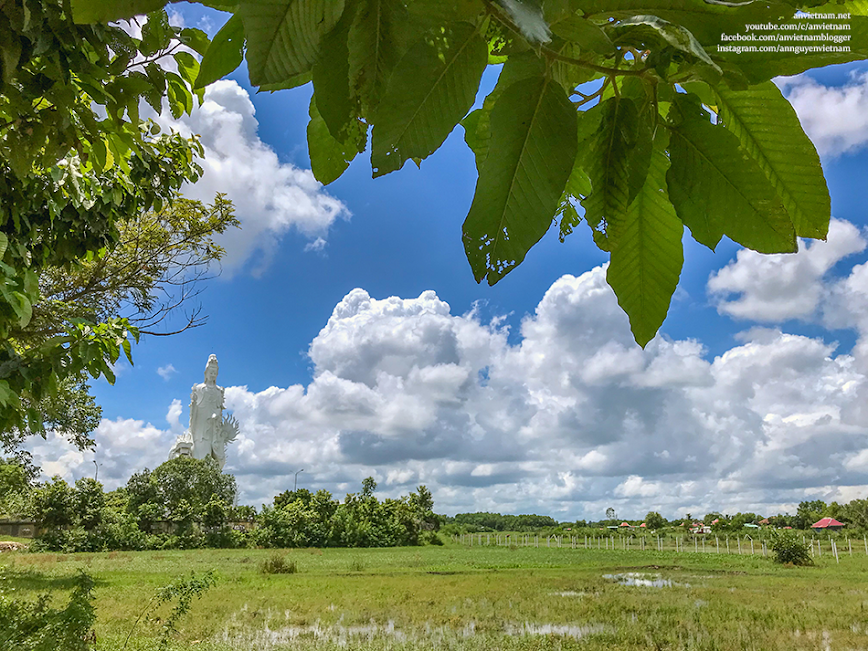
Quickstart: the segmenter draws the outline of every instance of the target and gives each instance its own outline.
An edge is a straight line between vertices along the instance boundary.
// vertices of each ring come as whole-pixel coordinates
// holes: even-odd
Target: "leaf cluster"
[[[308,141],[314,175],[325,184],[337,179],[369,142],[374,177],[400,169],[409,159],[420,165],[460,123],[480,174],[462,235],[475,280],[495,284],[523,261],[528,252],[557,221],[562,241],[584,220],[598,246],[612,256],[607,277],[629,319],[637,342],[645,346],[663,322],[683,265],[682,236],[685,225],[697,241],[713,249],[724,236],[762,253],[796,252],[798,237],[826,237],[830,212],[829,196],[817,154],[788,102],[769,80],[820,66],[868,58],[868,19],[865,4],[796,0],[734,3],[711,0],[431,0],[241,0],[219,6],[233,13],[204,54],[196,84],[199,88],[231,72],[246,58],[251,84],[269,92],[313,82]],[[747,24],[774,22],[785,35],[796,11],[851,13],[849,48],[824,52],[729,52],[718,48],[722,35],[745,31]],[[96,5],[111,5],[113,15],[125,15],[152,2],[78,0],[81,20],[93,18]],[[472,112],[483,73],[489,65],[502,65],[496,87]]]
[[[197,180],[202,171],[194,159],[203,153],[200,144],[176,134],[161,134],[156,124],[140,119],[139,102],[147,102],[159,113],[166,104],[175,117],[193,109],[193,83],[200,69],[193,52],[205,53],[209,42],[201,30],[172,27],[163,9],[152,12],[137,38],[118,25],[78,25],[73,22],[70,4],[62,0],[10,0],[0,5],[0,236],[0,431],[43,431],[39,404],[46,396],[57,397],[60,382],[83,372],[114,382],[112,367],[122,352],[130,359],[130,338],[137,340],[139,334],[127,319],[117,316],[101,321],[79,317],[68,319],[62,331],[33,343],[25,336],[40,298],[40,282],[46,269],[65,269],[115,246],[123,223],[151,210],[159,213],[175,199],[183,183]],[[178,72],[167,69],[168,60]]]
[[[72,651],[88,651],[94,638],[92,630],[96,617],[92,592],[95,581],[82,571],[76,578],[67,604],[63,609],[52,608],[50,594],[42,595],[34,601],[15,599],[0,590],[0,649],[14,649],[18,651],[53,651],[57,649]]]

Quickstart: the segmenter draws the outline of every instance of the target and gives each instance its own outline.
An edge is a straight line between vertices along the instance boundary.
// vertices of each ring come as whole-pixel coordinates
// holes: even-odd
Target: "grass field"
[[[780,567],[764,557],[644,551],[449,546],[439,547],[358,550],[342,549],[281,551],[298,566],[297,574],[261,574],[259,565],[275,552],[264,550],[209,550],[66,555],[11,553],[0,556],[6,587],[14,587],[17,595],[32,596],[48,589],[67,590],[75,573],[82,568],[96,578],[97,648],[114,651],[124,648],[124,638],[158,587],[186,574],[215,570],[220,580],[180,623],[181,633],[171,648],[202,651],[308,649],[627,649],[787,649],[868,649],[868,558],[864,555],[818,558],[815,568]],[[152,649],[161,621],[139,623],[126,649]]]

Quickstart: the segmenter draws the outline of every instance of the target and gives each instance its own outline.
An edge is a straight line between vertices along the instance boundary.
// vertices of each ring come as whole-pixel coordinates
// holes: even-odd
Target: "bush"
[[[264,560],[260,566],[261,573],[266,574],[296,574],[298,570],[296,561],[287,561],[285,554],[274,553],[268,559]]]
[[[14,649],[18,651],[85,651],[90,648],[93,637],[92,628],[95,618],[92,597],[93,580],[82,572],[77,578],[68,604],[63,610],[55,610],[49,606],[49,595],[44,595],[33,601],[14,600],[0,593],[0,641],[3,649]]]
[[[775,562],[783,564],[787,563],[800,566],[813,565],[809,550],[809,546],[807,542],[803,542],[796,534],[779,530],[772,530],[770,533],[771,549],[774,555]]]

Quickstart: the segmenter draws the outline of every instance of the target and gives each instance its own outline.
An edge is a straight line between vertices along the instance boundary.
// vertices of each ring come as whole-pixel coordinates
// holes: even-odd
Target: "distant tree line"
[[[397,499],[378,500],[374,495],[376,483],[372,477],[364,480],[361,492],[348,494],[343,502],[334,499],[327,490],[312,493],[305,489],[281,493],[258,513],[252,506],[235,506],[237,491],[234,476],[221,472],[216,462],[182,457],[167,461],[152,471],[146,469],[133,475],[124,487],[106,493],[96,479],[82,478],[71,485],[58,476],[42,484],[33,484],[31,470],[17,460],[0,461],[0,513],[34,519],[39,533],[30,548],[37,550],[70,552],[215,547],[326,547],[378,547],[404,545],[438,544],[439,517],[433,513],[433,496],[425,486]]]
[[[709,527],[712,531],[721,533],[742,531],[746,525],[768,526],[774,528],[788,527],[798,530],[807,530],[821,518],[831,517],[843,523],[850,530],[868,531],[868,499],[855,499],[844,505],[834,501],[828,504],[821,500],[802,501],[794,514],[785,513],[765,516],[754,512],[738,512],[731,515],[712,511],[700,517],[690,513],[669,520],[656,511],[651,511],[641,520],[617,518],[614,508],[607,509],[605,518],[595,521],[580,520],[560,522],[549,516],[535,515],[512,515],[486,512],[460,513],[453,517],[443,517],[444,533],[523,532],[561,533],[568,530],[578,533],[583,531],[591,535],[598,535],[601,529],[610,530],[626,522],[631,528],[623,527],[627,532],[644,524],[647,531],[660,531],[676,528],[680,531],[687,531],[696,524]]]
[[[453,517],[445,518],[447,524],[452,523],[476,531],[533,531],[558,526],[558,521],[548,516],[531,514],[513,515],[504,515],[497,513],[478,512],[474,513],[460,513]]]

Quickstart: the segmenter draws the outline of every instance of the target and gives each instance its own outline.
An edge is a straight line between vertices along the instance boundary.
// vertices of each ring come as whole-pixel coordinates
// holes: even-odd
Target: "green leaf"
[[[632,26],[647,26],[654,30],[669,45],[698,59],[720,72],[720,68],[712,61],[699,42],[691,32],[683,26],[672,23],[652,15],[641,15],[627,18],[621,21],[617,27],[612,30],[614,34],[621,34]]]
[[[424,159],[438,148],[473,104],[482,74],[487,66],[488,48],[475,26],[468,23],[458,23],[446,29],[432,42],[425,40],[419,42],[407,52],[392,74],[386,92],[378,108],[372,136],[372,165],[375,177],[400,169],[409,158]]]
[[[411,44],[407,42],[408,32],[401,27],[410,19],[403,0],[358,0],[360,4],[348,36],[350,80],[355,93],[361,98],[362,106],[367,118],[377,105],[384,91],[388,77]]]
[[[200,65],[194,56],[188,52],[183,52],[174,53],[174,58],[177,64],[180,76],[186,81],[192,85],[196,79],[199,71]]]
[[[131,345],[128,339],[124,338],[121,345],[127,359],[132,366],[133,362],[131,352]]]
[[[17,291],[12,291],[10,298],[9,303],[18,318],[18,325],[23,328],[27,326],[32,317],[32,306],[28,297],[24,294]]]
[[[795,228],[796,235],[801,237],[826,238],[830,217],[830,198],[817,151],[803,130],[793,107],[783,96],[775,84],[769,81],[752,87],[745,91],[734,91],[722,86],[716,89],[717,103],[724,126],[735,134],[741,145],[754,159],[777,192]]]
[[[251,84],[258,86],[264,84],[279,83],[293,76],[310,71],[317,57],[321,40],[336,24],[344,10],[344,0],[258,0],[239,3],[237,13],[242,19],[247,42],[247,62]]]
[[[217,33],[206,51],[200,64],[199,72],[193,88],[203,88],[233,72],[243,62],[244,42],[245,44],[244,28],[241,18],[237,15],[233,15]]]
[[[547,43],[551,41],[551,31],[545,18],[541,4],[538,0],[495,0],[495,2],[503,8],[525,39],[532,43]]]
[[[0,232],[0,260],[2,260],[5,254],[6,250],[8,246],[8,239],[5,233]]]
[[[316,179],[324,184],[328,184],[340,177],[358,152],[358,147],[338,141],[331,134],[325,122],[318,111],[316,100],[312,97],[309,109],[310,121],[307,128],[307,137],[312,171]]]
[[[697,241],[713,249],[724,234],[744,246],[762,253],[782,253],[795,252],[797,248],[794,228],[781,201],[760,167],[746,151],[740,148],[737,137],[722,126],[713,126],[698,105],[698,98],[690,99],[678,94],[674,109],[682,116],[681,123],[672,128],[669,147],[671,166],[667,176],[669,195],[678,215]]]
[[[14,391],[9,387],[9,383],[5,380],[0,380],[0,402],[3,406],[16,405],[18,404],[18,398]]]
[[[575,15],[571,15],[563,20],[551,25],[551,29],[556,36],[579,45],[584,51],[589,51],[608,56],[614,53],[615,47],[611,40],[601,28],[588,20]]]
[[[665,319],[672,296],[677,286],[683,262],[682,240],[683,226],[667,196],[665,177],[670,164],[663,143],[655,142],[648,173],[642,188],[630,205],[626,214],[610,221],[607,234],[612,257],[607,273],[607,280],[617,296],[619,304],[629,317],[635,340],[642,348],[653,338]]]
[[[335,27],[323,40],[320,57],[313,67],[312,76],[318,111],[334,138],[341,141],[346,139],[348,130],[359,114],[359,103],[352,91],[349,78],[349,51],[348,42],[349,30],[355,15],[353,6],[348,6],[342,17]]]
[[[491,111],[497,100],[506,88],[523,79],[534,78],[544,75],[546,67],[545,60],[532,53],[522,53],[510,57],[503,66],[494,89],[484,100],[482,108],[472,112],[461,122],[465,129],[465,141],[475,154],[477,170],[481,170],[482,165],[487,157],[490,138],[490,119]],[[473,134],[468,133],[468,129],[473,129]]]
[[[282,82],[271,84],[264,84],[259,87],[257,92],[273,92],[281,90],[285,90],[295,88],[306,84],[312,81],[312,75],[310,71],[305,73],[301,73],[285,80]]]
[[[521,263],[527,252],[548,230],[574,163],[577,143],[575,110],[562,87],[547,77],[539,77],[520,81],[507,88],[497,100],[491,114],[491,138],[489,152],[480,172],[473,201],[464,225],[463,238],[467,255],[477,283],[486,277],[491,286]]]
[[[473,19],[483,11],[484,5],[481,0],[417,0],[409,4],[408,9],[411,15],[418,17],[430,24],[440,25],[447,23]]]
[[[130,18],[137,15],[142,15],[161,8],[166,4],[166,0],[71,0],[71,6],[73,19],[76,24],[105,23]]]
[[[182,43],[193,50],[201,56],[204,56],[210,45],[210,40],[205,32],[196,28],[184,28],[180,30],[179,39]]]
[[[585,218],[594,229],[615,219],[623,218],[631,202],[643,186],[650,159],[652,136],[651,124],[647,118],[648,110],[640,114],[635,102],[627,97],[613,97],[587,112],[600,113],[600,125],[593,138],[585,158],[585,169],[591,182],[592,192],[582,203],[585,208]]]

